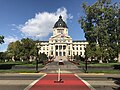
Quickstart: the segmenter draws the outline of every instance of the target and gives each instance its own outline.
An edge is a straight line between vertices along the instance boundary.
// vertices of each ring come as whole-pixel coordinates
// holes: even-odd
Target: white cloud
[[[5,43],[3,44],[9,44],[9,43],[17,41],[19,39],[17,37],[9,36],[4,38]]]
[[[61,14],[62,16],[64,21],[65,21],[66,23],[67,19],[71,19],[74,17],[70,14],[67,14],[67,9],[63,7],[58,9],[57,10],[57,11],[52,13],[46,12],[44,12],[36,14],[34,18],[28,20],[24,25],[20,25],[19,28],[20,26],[20,30],[24,35],[30,37],[28,36],[33,37],[38,37],[40,38],[48,36],[51,32],[52,34],[52,30],[54,29],[52,29],[55,23],[58,19]]]

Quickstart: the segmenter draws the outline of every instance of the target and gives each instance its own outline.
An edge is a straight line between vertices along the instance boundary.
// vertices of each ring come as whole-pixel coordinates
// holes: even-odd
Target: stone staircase
[[[54,60],[54,61],[58,61],[62,59],[63,61],[67,61],[67,57],[65,56],[56,56]]]

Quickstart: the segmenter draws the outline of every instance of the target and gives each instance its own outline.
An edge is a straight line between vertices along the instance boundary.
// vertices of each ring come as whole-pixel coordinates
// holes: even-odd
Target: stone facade
[[[39,49],[39,53],[44,53],[49,56],[58,57],[56,58],[60,57],[64,57],[64,59],[68,57],[70,57],[76,55],[81,55],[83,58],[85,55],[85,51],[86,45],[89,43],[85,41],[73,41],[72,39],[68,34],[68,29],[66,23],[63,21],[61,16],[60,15],[59,19],[55,24],[53,28],[53,37],[52,35],[49,39],[49,41],[41,41],[38,43]]]

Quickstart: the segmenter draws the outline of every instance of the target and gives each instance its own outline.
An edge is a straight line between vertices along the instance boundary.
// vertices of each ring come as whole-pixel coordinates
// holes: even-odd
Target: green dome
[[[63,20],[61,15],[60,14],[59,19],[55,24],[53,28],[63,27],[64,28],[68,28],[66,24]]]

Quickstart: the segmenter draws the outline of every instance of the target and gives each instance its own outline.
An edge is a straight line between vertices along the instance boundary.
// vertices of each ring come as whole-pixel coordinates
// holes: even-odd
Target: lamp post
[[[37,55],[36,60],[36,73],[38,73],[38,54],[39,48],[37,46],[36,50],[37,48],[37,54],[36,57]]]
[[[86,51],[86,47],[85,50],[85,73],[88,73],[87,68],[87,58]]]

